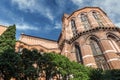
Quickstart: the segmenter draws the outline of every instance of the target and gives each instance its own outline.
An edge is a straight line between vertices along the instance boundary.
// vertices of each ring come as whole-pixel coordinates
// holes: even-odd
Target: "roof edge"
[[[48,41],[57,42],[57,40],[53,40],[45,38],[34,36],[22,33],[21,35],[22,37],[22,35],[31,37],[41,39],[47,40]]]
[[[101,10],[106,16],[107,14],[99,7],[91,7],[87,6],[89,7],[84,7],[77,10],[70,14],[70,16],[66,19],[68,19],[75,13],[80,10],[82,10],[86,8],[97,8]]]

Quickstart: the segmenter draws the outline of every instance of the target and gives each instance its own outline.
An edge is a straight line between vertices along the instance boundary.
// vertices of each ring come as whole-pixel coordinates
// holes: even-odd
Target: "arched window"
[[[117,36],[110,34],[112,35],[109,35],[107,36],[109,40],[109,42],[114,50],[117,52],[120,52],[120,48],[118,47],[120,47],[118,41]]]
[[[97,55],[101,55],[102,53],[102,52],[97,42],[96,41],[91,39],[90,42],[91,47],[93,51],[93,55],[96,56]]]
[[[93,12],[93,15],[95,19],[99,19],[99,17],[97,13],[95,12]]]
[[[109,66],[105,58],[103,53],[102,52],[100,47],[97,41],[95,40],[97,39],[91,38],[90,39],[90,44],[93,54],[97,67],[105,70],[110,68],[109,67]]]
[[[83,14],[81,14],[81,17],[80,17],[85,29],[86,30],[90,29],[90,26],[87,15]]]
[[[72,29],[73,35],[76,35],[77,32],[76,27],[75,20],[72,19],[71,22]]]
[[[92,12],[92,14],[97,21],[100,27],[103,27],[104,26],[100,17],[100,15],[96,12]]]
[[[88,20],[86,15],[82,14],[81,15],[81,21],[83,22]]]
[[[82,64],[83,64],[82,56],[81,51],[79,45],[75,45],[75,50],[77,61]]]

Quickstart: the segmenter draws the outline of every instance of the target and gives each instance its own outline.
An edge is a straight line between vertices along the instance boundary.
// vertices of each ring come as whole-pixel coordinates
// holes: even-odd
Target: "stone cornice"
[[[64,44],[65,43],[71,44],[73,42],[81,36],[95,32],[100,31],[116,31],[120,32],[120,28],[116,27],[97,27],[84,31],[78,33],[70,39],[68,40],[63,40],[63,41],[60,45],[61,48]]]
[[[34,46],[39,46],[44,48],[45,49],[49,50],[60,49],[58,48],[47,48],[39,44],[37,45],[31,45],[26,43],[19,40],[15,41],[21,43],[24,45],[31,46],[31,47]]]

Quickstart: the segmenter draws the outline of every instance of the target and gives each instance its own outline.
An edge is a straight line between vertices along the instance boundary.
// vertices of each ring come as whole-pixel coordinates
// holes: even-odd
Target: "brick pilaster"
[[[102,47],[103,51],[103,55],[104,54],[108,64],[109,64],[110,68],[113,69],[120,69],[120,61],[119,57],[116,53],[116,51],[112,48],[112,44],[110,44],[108,39],[103,39],[101,40],[100,40]]]
[[[81,46],[81,48],[82,52],[81,50],[83,62],[85,66],[90,66],[96,68],[97,68],[97,66],[94,58],[92,52],[90,45],[86,44],[88,45],[84,44],[86,45]]]

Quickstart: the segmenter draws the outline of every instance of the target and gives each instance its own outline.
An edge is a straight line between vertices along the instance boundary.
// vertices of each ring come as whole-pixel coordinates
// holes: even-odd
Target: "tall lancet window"
[[[87,15],[83,14],[81,14],[81,20],[84,26],[85,31],[86,30],[90,29],[90,26]]]
[[[103,53],[102,52],[100,47],[97,41],[93,38],[90,39],[90,44],[93,54],[97,67],[103,69],[104,70],[109,69],[109,66],[105,58]]]
[[[82,56],[81,51],[79,45],[75,45],[75,50],[77,61],[82,64],[83,64]]]
[[[100,15],[96,12],[93,12],[92,14],[97,21],[100,27],[103,27],[104,26],[101,19]]]
[[[99,17],[97,13],[95,12],[93,12],[93,15],[95,19],[99,19]]]
[[[72,19],[71,22],[72,29],[73,35],[76,35],[77,33],[76,27],[75,20]]]

